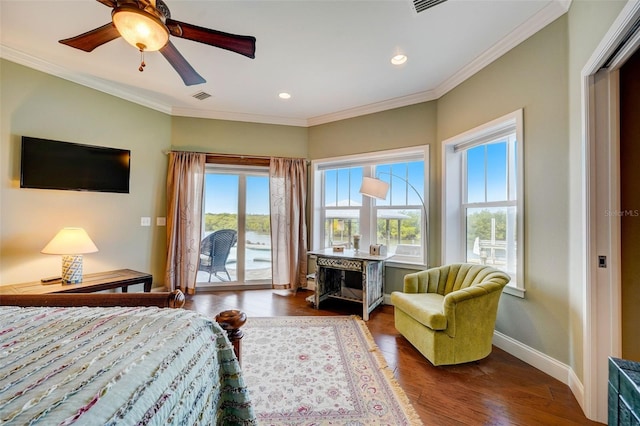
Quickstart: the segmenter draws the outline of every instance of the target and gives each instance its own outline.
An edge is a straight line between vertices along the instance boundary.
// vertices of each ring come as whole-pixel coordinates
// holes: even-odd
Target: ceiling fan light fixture
[[[149,51],[155,51],[159,50],[166,45],[169,39],[169,31],[163,22],[158,18],[149,13],[139,9],[136,6],[126,5],[114,8],[112,15],[113,23],[123,38],[130,44],[140,50]]]

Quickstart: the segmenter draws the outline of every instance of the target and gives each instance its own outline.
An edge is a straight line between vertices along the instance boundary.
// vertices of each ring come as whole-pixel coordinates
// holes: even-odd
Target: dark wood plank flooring
[[[393,322],[393,307],[385,305],[376,309],[366,324],[401,386],[426,425],[599,425],[585,417],[578,403],[567,386],[503,351],[495,347],[491,355],[483,360],[456,366],[445,366],[435,367],[395,330]],[[229,309],[241,309],[250,317],[339,315],[352,314],[362,316],[361,305],[335,300],[323,302],[321,311],[315,309],[304,299],[313,293],[303,290],[295,294],[284,291],[264,290],[202,292],[188,297],[185,307],[213,317],[219,312]]]

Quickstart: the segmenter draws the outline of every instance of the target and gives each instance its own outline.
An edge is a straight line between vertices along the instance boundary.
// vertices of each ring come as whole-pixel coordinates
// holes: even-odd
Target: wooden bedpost
[[[241,340],[243,337],[243,332],[239,329],[246,323],[247,317],[244,312],[237,310],[228,310],[222,312],[216,316],[216,320],[227,333],[229,339],[233,346],[235,354],[240,364],[241,364]]]

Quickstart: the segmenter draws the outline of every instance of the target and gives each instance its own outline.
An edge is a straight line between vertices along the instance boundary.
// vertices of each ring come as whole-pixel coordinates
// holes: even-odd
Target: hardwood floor
[[[462,365],[434,367],[395,330],[393,323],[393,307],[385,305],[376,309],[366,324],[401,386],[426,425],[599,425],[587,419],[567,386],[501,350],[495,347],[491,355],[483,360]],[[185,307],[213,317],[221,311],[232,309],[242,309],[249,317],[338,315],[351,314],[362,316],[361,305],[335,300],[324,302],[320,311],[315,309],[304,300],[312,292],[300,291],[296,294],[282,291],[266,290],[202,292],[188,297]]]

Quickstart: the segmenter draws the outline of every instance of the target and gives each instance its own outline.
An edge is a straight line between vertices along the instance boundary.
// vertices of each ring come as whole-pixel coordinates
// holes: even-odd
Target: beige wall
[[[526,298],[522,299],[505,294],[501,299],[496,326],[497,330],[563,362],[569,361],[567,339],[569,322],[568,299],[568,162],[567,56],[567,21],[564,15],[438,100],[438,139],[443,140],[521,108],[524,110],[524,192],[524,258]]]
[[[264,156],[276,156],[298,158],[307,158],[307,128],[253,123],[180,117],[172,117],[172,133],[171,140],[173,149],[189,150],[230,154],[242,154]]]
[[[432,145],[436,140],[436,102],[427,102],[419,104],[344,120],[311,127],[309,131],[309,158],[313,160],[360,153],[423,145]]]
[[[36,280],[46,276],[60,275],[61,261],[60,256],[44,255],[39,252],[59,229],[66,226],[83,226],[99,248],[99,253],[84,255],[84,273],[126,268],[152,272],[156,281],[163,276],[166,233],[164,227],[140,227],[140,216],[156,217],[165,215],[165,181],[167,160],[162,151],[170,146],[170,118],[166,115],[40,72],[1,60],[1,91],[0,162],[1,166],[0,209],[0,283],[4,284]],[[129,149],[131,153],[130,194],[124,194],[28,189],[19,189],[20,162],[20,144],[22,135],[72,142]]]
[[[0,191],[0,284],[32,281],[60,274],[60,257],[40,254],[40,250],[63,226],[80,226],[85,228],[98,247],[100,252],[84,256],[84,273],[124,268],[148,271],[154,275],[154,286],[164,286],[164,269],[166,253],[166,228],[155,226],[155,218],[167,215],[165,189],[167,158],[163,151],[170,149],[202,150],[212,152],[268,156],[307,157],[307,128],[177,117],[173,117],[7,61],[0,62],[2,76],[0,168],[2,175]],[[131,194],[123,194],[27,189],[19,189],[20,139],[22,135],[95,145],[131,149]],[[141,216],[152,217],[152,227],[140,227]]]

